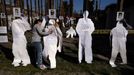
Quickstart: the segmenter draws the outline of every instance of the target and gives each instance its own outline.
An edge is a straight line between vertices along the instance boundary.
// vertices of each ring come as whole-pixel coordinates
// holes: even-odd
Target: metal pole
[[[123,10],[123,6],[124,0],[121,0],[120,5],[120,11],[122,11]]]
[[[28,21],[30,24],[29,13],[29,2],[28,1],[30,0],[26,0],[27,2],[26,1],[27,5],[27,9]]]
[[[14,6],[16,6],[16,0],[14,0]]]
[[[31,9],[30,7],[31,13],[31,23],[33,27],[33,23],[32,12],[32,0],[30,0],[30,5]]]
[[[0,27],[2,25],[1,22],[1,17],[2,8],[1,4],[2,6],[2,1],[0,1]]]
[[[40,18],[40,0],[38,0],[38,14]]]
[[[0,18],[0,27],[1,25],[1,16]]]
[[[60,12],[60,16],[63,16],[63,0],[60,0],[60,10],[59,8]]]
[[[23,8],[24,10],[24,0],[20,0],[20,6],[22,14],[24,12]]]
[[[59,16],[59,12],[58,5],[58,0],[56,0],[56,4],[55,7],[57,12],[57,16]]]
[[[41,0],[41,19],[43,15],[43,6],[42,2],[44,1]]]
[[[44,16],[46,16],[46,0],[44,0],[44,14],[45,12]]]
[[[35,13],[36,15],[37,7],[37,2],[36,4],[37,0],[35,0]]]
[[[10,14],[12,14],[12,0],[10,0]]]
[[[6,24],[8,30],[8,18],[7,14],[8,16],[6,9],[6,5],[5,0],[3,1],[4,3],[4,9],[6,17]]]
[[[22,13],[22,0],[19,0],[19,6]]]

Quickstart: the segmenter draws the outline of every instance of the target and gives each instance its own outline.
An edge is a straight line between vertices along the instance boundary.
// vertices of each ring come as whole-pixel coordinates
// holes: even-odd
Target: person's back
[[[119,52],[123,61],[123,64],[127,64],[126,50],[126,44],[127,36],[128,32],[123,25],[123,24],[120,20],[118,23],[117,21],[116,27],[114,27],[111,31],[110,35],[112,35],[112,51],[111,58],[109,62],[112,67],[116,67],[115,63],[114,63]]]
[[[25,34],[24,36],[25,31],[29,29],[30,28],[26,28],[29,27],[29,24],[25,22],[23,22],[25,21],[20,18],[19,18],[15,20],[13,20],[12,24],[12,28],[13,40],[12,49],[14,50],[12,50],[14,57],[13,63],[12,63],[15,67],[20,66],[20,62],[21,64],[22,62],[23,66],[26,66],[31,63],[30,60],[26,47],[27,40],[26,39]]]
[[[32,31],[33,33],[32,38],[32,42],[40,42],[41,41],[41,37],[37,31],[37,26],[38,28],[37,24],[35,24]]]
[[[58,27],[56,25],[55,20],[51,19],[49,21],[48,27],[47,25],[45,31],[52,30],[52,33],[47,36],[43,37],[43,41],[46,42],[44,44],[44,48],[43,53],[44,59],[47,59],[48,58],[50,62],[50,69],[52,69],[56,68],[56,55],[58,48],[57,46],[58,42],[58,37],[59,33],[62,33],[57,30]],[[60,37],[59,39],[61,39]]]
[[[12,25],[12,33],[14,38],[17,37],[21,36],[19,35],[24,35],[24,33],[20,27],[19,24],[20,26],[22,22],[21,19],[15,19],[17,20],[13,20]]]
[[[126,38],[128,32],[125,28],[122,23],[118,22],[117,23],[116,27],[114,27],[111,31],[111,35],[112,33],[113,38]]]

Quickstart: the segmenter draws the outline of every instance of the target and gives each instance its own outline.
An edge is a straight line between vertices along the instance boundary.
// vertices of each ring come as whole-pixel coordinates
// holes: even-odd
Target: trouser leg
[[[127,64],[127,60],[126,49],[126,45],[123,41],[121,44],[123,46],[119,47],[121,48],[120,53],[122,60],[124,64]]]
[[[56,54],[55,52],[49,55],[50,64],[50,67],[51,69],[56,68],[56,56],[55,58]]]
[[[34,45],[36,50],[36,64],[38,65],[42,65],[42,44],[40,42],[36,42]]]
[[[18,67],[20,62],[21,64],[21,60],[20,55],[18,50],[20,49],[18,47],[14,42],[12,48],[14,49],[12,50],[14,57],[14,59],[12,64],[14,65],[18,65]]]
[[[111,62],[115,62],[118,52],[117,50],[113,49],[112,50],[111,59],[110,60]]]
[[[81,63],[83,54],[82,47],[82,43],[80,39],[79,41],[79,46],[78,55],[78,59],[79,63]]]
[[[71,33],[71,38],[73,38],[73,33]]]
[[[89,40],[88,41],[85,45],[85,61],[88,63],[92,63],[93,57],[92,53],[92,49],[91,44],[92,46],[92,42],[93,41]]]
[[[70,34],[67,34],[66,38],[69,38]]]

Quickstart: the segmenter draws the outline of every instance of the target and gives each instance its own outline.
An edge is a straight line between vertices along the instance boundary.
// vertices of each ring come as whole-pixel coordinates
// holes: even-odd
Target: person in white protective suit
[[[20,18],[13,20],[11,27],[12,27],[13,42],[12,46],[12,50],[14,57],[13,63],[12,63],[15,67],[20,66],[20,64],[21,62],[23,66],[26,66],[31,63],[30,61],[30,57],[29,57],[26,47],[27,47],[26,44],[27,46],[27,41],[25,35],[24,35],[26,31],[31,29],[30,25],[29,24],[25,19],[21,17],[22,18]]]
[[[67,33],[66,38],[69,38],[71,36],[72,39],[74,35],[75,36],[76,36],[76,32],[73,28],[72,25],[69,30],[66,31],[66,35]]]
[[[62,32],[61,31],[55,22],[55,20],[51,19],[49,20],[49,24],[46,26],[45,31],[52,30],[53,32],[47,36],[44,36],[43,38],[44,44],[44,48],[43,53],[44,59],[47,59],[48,58],[50,62],[50,69],[52,69],[56,68],[56,57],[57,49],[60,53],[61,52],[62,38]]]
[[[81,63],[83,55],[83,51],[85,55],[85,61],[90,64],[90,62],[91,64],[93,59],[92,50],[92,46],[91,48],[92,44],[92,36],[91,35],[95,29],[94,24],[90,18],[88,18],[89,13],[87,12],[89,11],[85,11],[83,14],[83,18],[80,18],[78,21],[76,28],[76,30],[79,36],[79,46],[78,55],[78,59],[79,63]],[[84,48],[84,52],[83,50]]]
[[[57,19],[55,23],[56,28],[58,33],[58,44],[57,49],[60,53],[61,52],[63,40],[63,36],[62,32],[60,28],[59,21],[59,19]]]
[[[110,36],[112,36],[112,51],[111,58],[109,62],[112,67],[116,67],[115,63],[114,63],[116,59],[118,53],[122,54],[121,55],[122,61],[123,59],[123,63],[120,64],[127,64],[126,50],[126,46],[127,36],[128,32],[123,25],[122,21],[118,21],[120,22],[117,22],[116,27],[114,27],[111,31]]]

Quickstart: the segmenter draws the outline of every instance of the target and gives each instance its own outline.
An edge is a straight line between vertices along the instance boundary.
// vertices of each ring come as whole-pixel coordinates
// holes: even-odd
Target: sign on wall
[[[5,26],[1,26],[0,29],[0,35],[1,33],[0,38],[0,43],[3,43],[8,42],[8,38],[7,35],[4,34],[7,34],[7,27]]]
[[[0,26],[0,33],[5,34],[7,33],[7,27],[5,26]]]
[[[21,15],[21,13],[20,8],[16,7],[14,7],[13,10],[13,16],[16,17],[20,17]]]
[[[123,19],[124,19],[124,12],[118,11],[120,12],[117,12],[116,20],[119,21]]]
[[[49,9],[49,18],[56,18],[56,9]]]
[[[3,35],[1,36],[0,37],[0,43],[3,43],[8,42],[8,38],[7,35]]]
[[[0,13],[1,18],[6,18],[6,17],[5,13]]]

